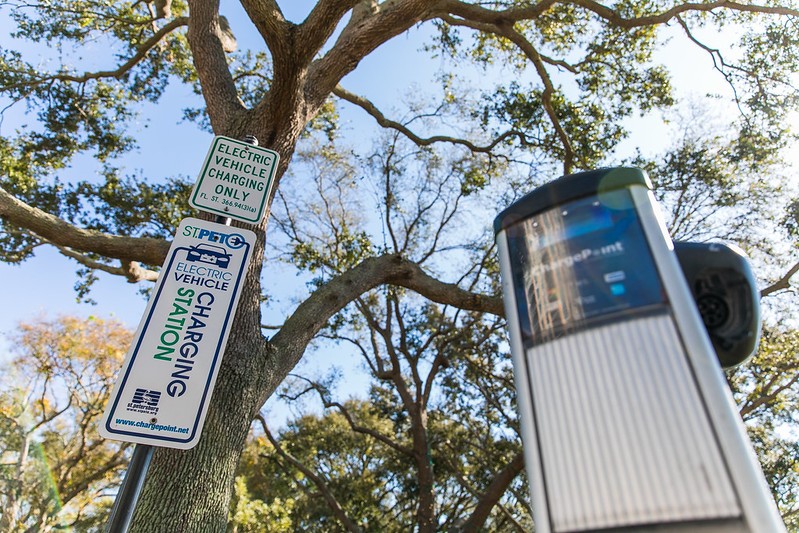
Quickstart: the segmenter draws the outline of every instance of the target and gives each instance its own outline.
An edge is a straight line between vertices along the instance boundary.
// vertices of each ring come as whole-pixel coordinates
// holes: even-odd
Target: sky
[[[0,278],[10,281],[4,291],[6,299],[14,304],[0,307],[0,361],[10,355],[11,343],[8,337],[18,323],[42,318],[51,319],[59,315],[116,319],[132,330],[138,327],[148,301],[139,292],[140,286],[104,272],[97,272],[98,279],[88,296],[96,303],[77,302],[74,287],[80,265],[62,256],[51,246],[41,246],[34,256],[19,265],[0,264]],[[175,86],[167,90],[157,109],[142,115],[133,134],[139,147],[119,161],[130,174],[136,172],[157,178],[181,175],[196,181],[214,136],[182,120],[182,109],[199,100],[188,87]],[[438,63],[420,50],[425,30],[414,29],[388,43],[362,62],[358,69],[342,82],[345,87],[359,94],[366,94],[387,113],[416,86],[423,86],[432,82]],[[240,48],[264,49],[263,41],[236,1],[222,4],[221,12],[229,19]],[[350,376],[358,372],[359,359],[345,357],[340,351],[322,357],[306,358],[297,370],[313,377],[334,367]],[[318,408],[303,402],[288,406],[274,396],[263,411],[271,427],[278,427],[302,409]],[[375,130],[376,124],[370,116],[345,104],[342,110],[342,126],[352,131]],[[283,283],[286,267],[273,263],[267,265],[262,277],[270,294],[279,293]],[[279,307],[264,310],[264,323],[277,324],[295,305],[290,295],[285,295]],[[306,16],[311,4],[308,0],[282,2],[287,19],[299,22]],[[0,124],[0,134],[9,135],[15,127],[30,120],[18,105]],[[89,179],[96,168],[89,160],[76,163],[67,173],[77,179]],[[286,286],[297,287],[297,281],[293,278]],[[98,65],[108,70],[114,63]]]
[[[131,328],[136,328],[146,304],[137,287],[120,278],[100,272],[90,295],[97,305],[76,302],[75,284],[78,265],[63,257],[50,247],[41,247],[33,258],[20,265],[0,264],[0,278],[7,281],[4,293],[6,304],[0,308],[0,334],[12,331],[18,321],[28,321],[40,316],[51,317],[62,314],[116,318]],[[211,135],[183,122],[181,112],[187,101],[197,100],[187,87],[169,89],[158,108],[143,115],[134,133],[140,146],[121,161],[131,173],[139,168],[147,175],[158,176],[181,175],[196,178],[212,140]],[[344,88],[366,95],[391,115],[392,106],[415,88],[430,85],[439,62],[421,49],[424,35],[431,30],[428,26],[397,37],[362,62],[357,70],[343,81]],[[674,43],[662,54],[674,73],[676,87],[681,88],[682,95],[701,94],[709,90],[726,91],[720,76],[710,71],[711,63],[706,54],[685,49]],[[645,147],[655,150],[667,142],[668,132],[658,115],[630,120],[636,131],[623,149],[641,144],[641,134],[646,136]],[[236,2],[223,3],[222,12],[229,18],[241,48],[263,47],[262,41]],[[345,103],[342,107],[344,127],[355,131],[374,128],[374,120]],[[18,106],[4,118],[0,130],[4,136],[11,134],[14,128],[31,119],[23,114],[22,106]],[[311,1],[281,1],[288,19],[298,21],[305,17]],[[78,162],[69,172],[77,177],[94,171],[92,167]],[[0,336],[0,354],[7,351],[7,344]],[[485,222],[488,226],[494,218],[492,214]]]
[[[0,334],[10,332],[18,321],[28,321],[40,316],[52,317],[58,314],[71,314],[81,316],[114,317],[131,328],[136,328],[146,304],[137,287],[116,276],[99,272],[99,279],[89,296],[97,305],[77,302],[74,287],[78,265],[73,261],[65,258],[51,247],[43,246],[37,250],[35,257],[19,265],[0,264],[0,278],[10,281],[4,291],[7,301],[15,303],[0,308]],[[186,86],[168,90],[157,111],[143,115],[134,134],[140,147],[122,160],[129,172],[140,168],[147,175],[159,176],[180,175],[196,178],[213,139],[212,135],[182,121],[182,109],[196,97]],[[380,82],[392,91],[379,90],[375,101],[388,104],[391,97],[401,98],[414,83],[425,84],[436,68],[431,61],[422,62],[422,67],[408,51],[414,49],[417,31],[413,30],[409,36],[402,36],[379,51],[379,55],[365,60],[358,71],[345,81],[347,86],[357,88],[363,85],[374,85],[374,81],[369,79],[371,67],[385,60],[396,67],[381,73]],[[229,19],[241,48],[258,45],[260,38],[237,3],[226,3],[221,10]],[[4,119],[0,132],[6,136],[17,126],[31,119],[22,113],[21,105]],[[284,2],[284,14],[291,20],[300,21],[307,12],[309,2],[305,1]],[[346,117],[351,128],[371,126],[373,120],[361,113]],[[93,171],[92,166],[76,164],[68,172],[79,178]],[[0,336],[0,348],[3,352],[3,338]],[[414,42],[409,48],[408,41]]]
[[[147,302],[139,292],[139,287],[119,277],[100,272],[89,296],[97,304],[77,303],[75,290],[77,263],[60,255],[53,247],[43,246],[38,249],[35,257],[19,265],[10,265],[0,262],[0,279],[7,281],[2,292],[6,304],[0,307],[0,362],[7,356],[10,344],[4,335],[13,331],[18,321],[32,321],[39,317],[53,318],[61,314],[117,319],[131,329],[137,328]],[[133,133],[140,147],[119,161],[131,173],[137,172],[157,178],[179,175],[196,178],[213,139],[212,135],[182,121],[182,108],[198,98],[186,87],[175,87],[168,90],[158,107],[143,114]],[[425,35],[431,30],[428,26],[421,29],[416,28],[386,44],[363,61],[356,71],[343,80],[342,85],[355,93],[366,95],[390,116],[395,116],[392,108],[417,88],[431,86],[440,62],[421,50]],[[727,94],[729,90],[718,73],[713,73],[710,59],[707,55],[685,47],[676,40],[657,57],[670,65],[679,97],[700,96],[707,92]],[[630,119],[629,124],[634,133],[619,149],[623,152],[640,145],[647,153],[656,152],[669,142],[669,131],[658,114]],[[227,16],[242,48],[264,48],[261,39],[236,2],[222,2],[222,13]],[[374,121],[363,112],[344,102],[341,107],[344,128],[354,131],[375,131]],[[298,412],[271,400],[266,415],[271,426],[276,427]],[[312,3],[307,0],[287,0],[280,2],[288,19],[301,21]],[[29,120],[18,105],[0,124],[0,135],[11,135],[14,129]],[[267,264],[263,277],[271,293],[281,285],[281,276],[287,275],[280,265]],[[69,171],[70,175],[81,178],[89,177],[96,170],[90,162],[78,161]],[[310,365],[348,364],[331,354]],[[487,213],[484,225],[491,226],[495,213]],[[270,323],[280,313],[266,313],[265,322]],[[290,300],[282,302],[281,311],[291,308]],[[102,69],[113,68],[113,64],[103,64]],[[302,369],[314,374],[313,366]],[[0,33],[0,47],[6,37]],[[368,133],[364,138],[371,143]]]

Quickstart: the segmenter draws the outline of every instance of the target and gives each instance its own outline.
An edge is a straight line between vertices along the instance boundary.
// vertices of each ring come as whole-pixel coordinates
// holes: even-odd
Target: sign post
[[[100,423],[100,434],[107,438],[137,443],[133,456],[107,525],[106,532],[115,533],[128,530],[149,466],[155,446],[190,449],[198,443],[256,238],[251,230],[230,227],[231,218],[256,225],[263,217],[279,158],[276,152],[257,147],[258,140],[248,135],[243,142],[217,135],[207,156],[189,202],[191,206],[217,214],[215,223],[191,217],[183,220],[174,239]]]

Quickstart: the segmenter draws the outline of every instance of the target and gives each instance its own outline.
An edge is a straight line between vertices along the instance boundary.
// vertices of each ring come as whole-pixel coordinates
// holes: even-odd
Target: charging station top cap
[[[522,220],[558,205],[584,197],[607,191],[628,187],[634,185],[641,185],[651,190],[652,184],[646,173],[641,169],[630,167],[617,167],[581,172],[563,176],[534,190],[521,198],[502,211],[494,220],[494,228],[495,234],[512,225]]]

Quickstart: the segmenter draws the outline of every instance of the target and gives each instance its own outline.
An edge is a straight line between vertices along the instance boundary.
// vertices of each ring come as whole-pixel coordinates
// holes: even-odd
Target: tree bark
[[[144,533],[165,532],[181,533],[221,532],[226,530],[230,498],[235,473],[253,416],[253,410],[257,410],[263,368],[267,363],[270,350],[258,337],[254,339],[240,328],[230,337],[229,348],[224,358],[200,442],[195,448],[186,451],[165,449],[156,450],[139,505],[135,513],[131,531]]]
[[[480,529],[488,518],[491,511],[498,502],[516,476],[521,472],[524,467],[524,458],[522,453],[518,453],[502,470],[497,473],[493,480],[479,500],[478,504],[468,519],[458,530],[463,532],[476,531]]]
[[[419,485],[419,502],[416,515],[419,533],[432,533],[436,531],[437,521],[435,503],[434,475],[427,424],[427,416],[422,405],[417,405],[415,410],[411,413],[412,423],[412,436],[414,448],[414,458],[417,464],[417,478]]]

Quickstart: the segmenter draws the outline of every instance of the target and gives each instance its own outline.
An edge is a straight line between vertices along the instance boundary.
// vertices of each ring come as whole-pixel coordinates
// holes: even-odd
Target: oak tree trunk
[[[263,241],[259,238],[247,276],[217,380],[200,441],[194,449],[186,450],[159,448],[155,452],[133,520],[131,530],[135,533],[179,533],[224,532],[228,521],[228,508],[232,492],[235,473],[253,417],[261,406],[264,390],[274,390],[280,380],[268,368],[272,351],[260,331],[260,300],[259,275],[262,264]]]

